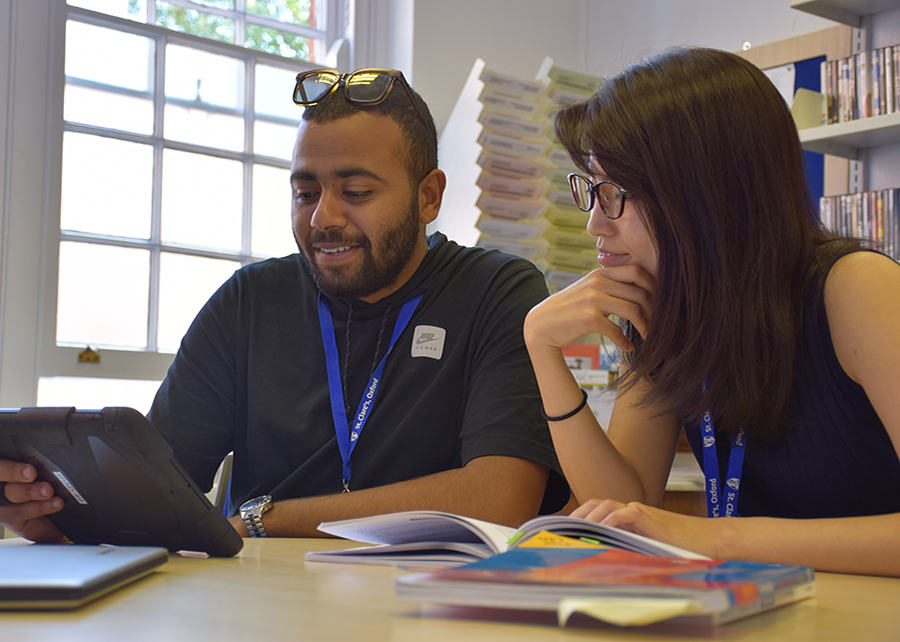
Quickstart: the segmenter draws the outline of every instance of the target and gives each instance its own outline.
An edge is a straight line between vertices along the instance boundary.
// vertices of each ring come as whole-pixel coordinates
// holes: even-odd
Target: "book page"
[[[506,550],[508,541],[515,532],[513,528],[443,512],[422,510],[424,511],[407,511],[361,518],[322,523],[319,527],[320,531],[343,538],[371,544],[393,544],[428,541],[483,542],[487,544],[496,552]]]

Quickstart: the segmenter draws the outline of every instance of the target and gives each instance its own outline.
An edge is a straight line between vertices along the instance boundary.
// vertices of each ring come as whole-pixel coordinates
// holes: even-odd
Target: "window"
[[[314,67],[329,44],[324,26],[330,4],[322,0],[168,0],[70,0],[65,17],[65,84],[59,145],[60,165],[58,251],[48,250],[44,333],[37,403],[96,405],[88,391],[109,390],[145,411],[157,386],[193,317],[211,294],[241,265],[297,251],[290,229],[289,170],[292,142],[302,112],[290,99],[296,72]],[[100,363],[78,361],[88,346],[100,356]]]

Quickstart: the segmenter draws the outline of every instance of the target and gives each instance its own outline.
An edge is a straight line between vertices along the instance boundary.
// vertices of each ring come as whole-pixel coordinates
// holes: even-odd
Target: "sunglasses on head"
[[[377,105],[385,100],[396,82],[402,87],[413,106],[420,121],[428,128],[427,124],[413,96],[411,88],[401,72],[397,70],[376,68],[367,68],[344,74],[332,69],[321,69],[302,72],[297,75],[292,101],[299,105],[312,105],[321,101],[340,86],[344,87],[344,95],[348,102],[360,105]]]

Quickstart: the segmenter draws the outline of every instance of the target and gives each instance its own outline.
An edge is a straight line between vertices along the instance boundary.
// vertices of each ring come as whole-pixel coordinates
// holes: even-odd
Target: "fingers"
[[[13,503],[21,503],[25,502],[47,500],[53,497],[53,489],[51,485],[45,482],[23,483],[19,483],[7,482],[3,488],[3,492],[6,500]]]
[[[40,501],[32,501],[0,507],[0,524],[27,539],[37,542],[51,543],[65,541],[65,537],[53,523],[45,517],[57,512],[63,508],[64,503],[60,497],[52,497],[51,499]]]
[[[542,345],[557,348],[568,345],[584,335],[596,332],[608,337],[613,343],[626,352],[633,350],[633,346],[616,323],[608,319],[612,315],[628,320],[645,337],[650,317],[653,280],[646,272],[635,266],[628,267],[596,269],[568,287],[546,299],[535,307],[526,318],[525,329],[526,344],[531,348]]]
[[[13,482],[26,483],[34,481],[37,475],[36,469],[29,464],[10,460],[0,459],[0,482]]]
[[[598,522],[603,522],[608,516],[616,511],[627,506],[623,503],[612,500],[607,500],[591,499],[584,503],[571,513],[571,517],[577,517],[591,521]]]

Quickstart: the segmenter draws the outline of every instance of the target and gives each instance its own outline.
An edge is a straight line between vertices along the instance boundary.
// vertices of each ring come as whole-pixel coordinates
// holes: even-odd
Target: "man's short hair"
[[[410,96],[397,84],[402,80],[396,79],[387,96],[381,103],[374,105],[361,105],[349,102],[346,98],[343,86],[339,86],[318,103],[306,106],[302,116],[303,120],[313,122],[324,122],[352,116],[361,112],[369,112],[388,116],[398,124],[408,143],[406,161],[411,184],[416,187],[431,171],[438,168],[436,127],[427,105],[420,95],[410,87]],[[410,101],[411,96],[415,100],[421,119]]]

